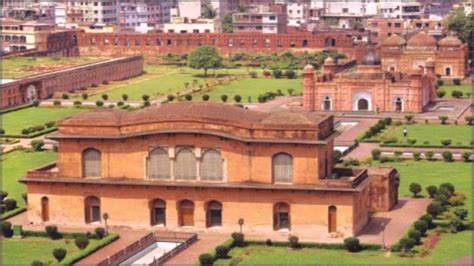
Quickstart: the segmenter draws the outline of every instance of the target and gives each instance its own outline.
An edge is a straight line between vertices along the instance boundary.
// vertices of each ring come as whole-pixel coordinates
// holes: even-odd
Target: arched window
[[[273,180],[276,183],[290,183],[292,182],[293,174],[293,160],[292,156],[286,153],[279,153],[275,155],[274,155],[272,160],[272,164]]]
[[[88,223],[100,222],[101,218],[100,200],[98,197],[94,196],[90,196],[85,199],[85,222]]]
[[[101,167],[102,169],[101,160],[101,153],[99,150],[92,148],[88,148],[90,149],[86,149],[83,153],[83,176],[86,177],[101,177]]]
[[[278,230],[285,229],[289,230],[290,228],[290,206],[286,203],[282,202],[278,202],[280,203],[275,204],[273,212],[274,214],[274,230]]]
[[[179,225],[182,226],[194,226],[194,204],[192,201],[188,200],[184,200],[180,202],[179,207]]]
[[[331,98],[329,96],[325,96],[327,97],[324,97],[323,106],[323,110],[328,111],[332,110],[331,109]]]
[[[151,202],[151,224],[154,225],[165,226],[166,224],[166,202],[160,199],[156,199]]]
[[[333,233],[337,231],[337,208],[334,206],[329,206],[328,209],[328,229],[329,233]]]
[[[220,202],[216,201],[212,200],[214,201],[210,201],[207,205],[206,216],[206,225],[207,227],[211,227],[222,226],[222,205]]]
[[[174,167],[174,175],[176,180],[196,180],[197,176],[197,172],[196,159],[193,152],[190,149],[184,148],[180,150],[176,155]]]
[[[220,152],[212,149],[207,151],[202,155],[202,159],[200,167],[200,174],[201,180],[214,181],[223,181],[223,161]]]
[[[42,221],[45,222],[49,221],[49,201],[48,197],[42,197],[41,202],[41,213]]]
[[[171,172],[170,161],[169,156],[167,151],[161,148],[155,148],[150,154],[148,158],[148,178],[151,179],[169,179],[170,177]]]
[[[451,76],[451,67],[446,67],[445,70],[445,75],[447,76]]]
[[[403,102],[401,98],[399,97],[398,96],[395,100],[395,111],[398,112],[402,112],[403,110]]]

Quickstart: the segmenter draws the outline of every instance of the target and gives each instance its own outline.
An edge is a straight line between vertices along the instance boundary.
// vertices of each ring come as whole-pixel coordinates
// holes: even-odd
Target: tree
[[[218,9],[213,7],[210,3],[207,3],[202,6],[202,12],[201,16],[204,18],[210,19],[214,19],[218,14]]]
[[[204,76],[207,77],[207,73],[208,69],[216,68],[220,67],[222,63],[222,59],[218,52],[216,48],[211,46],[201,46],[195,50],[190,53],[187,64],[190,67],[196,69],[204,69]]]
[[[437,192],[437,190],[438,190],[436,186],[432,185],[427,187],[426,186],[426,190],[429,195],[430,198],[434,198],[434,196]]]
[[[67,252],[68,251],[62,248],[57,248],[53,250],[53,255],[56,259],[58,262],[58,263],[62,261],[66,256]]]
[[[83,100],[87,100],[88,98],[88,94],[86,93],[82,93],[82,96]]]
[[[442,122],[440,123],[444,125],[445,124],[446,124],[447,119],[448,121],[448,116],[439,116],[439,120]]]
[[[220,97],[222,101],[223,102],[227,102],[228,96],[226,95],[221,95],[221,97]]]
[[[414,193],[413,194],[413,197],[418,197],[418,195],[416,195],[422,191],[421,185],[417,183],[411,183],[409,188],[410,192]]]
[[[454,185],[450,184],[452,183],[445,182],[447,183],[442,183],[439,188],[441,189],[443,188],[448,190],[450,194],[449,196],[454,195],[455,189]]]
[[[233,31],[233,18],[232,14],[226,14],[223,19],[222,30],[223,32],[228,33],[232,33]]]

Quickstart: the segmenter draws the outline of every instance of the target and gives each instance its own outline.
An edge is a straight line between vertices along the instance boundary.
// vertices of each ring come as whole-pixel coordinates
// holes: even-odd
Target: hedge
[[[36,132],[34,134],[24,135],[2,135],[3,138],[33,138],[46,134],[53,132],[57,130],[57,127],[54,127],[50,128],[46,128],[46,129],[42,131]]]
[[[90,244],[84,249],[80,251],[76,252],[71,255],[66,257],[61,263],[61,264],[70,265],[86,257],[92,253],[109,244],[119,239],[119,235],[114,233],[112,233],[100,240],[94,244]]]
[[[10,112],[17,111],[23,109],[30,108],[28,107],[32,107],[35,105],[32,103],[30,104],[28,104],[15,107],[8,109],[7,109],[0,111],[0,114],[5,114]]]
[[[345,243],[327,243],[305,242],[299,242],[299,246],[302,248],[314,248],[318,249],[341,250],[345,250],[346,248],[344,244]],[[363,250],[379,250],[382,248],[381,245],[377,244],[361,244],[362,251]],[[272,246],[283,247],[289,247],[290,245],[291,244],[287,241],[272,241]],[[250,240],[244,242],[248,245],[267,245],[267,241],[260,241]]]
[[[8,212],[6,212],[0,215],[0,220],[2,220],[2,221],[19,214],[26,211],[26,207],[19,207],[21,208],[17,208]]]
[[[47,238],[51,237],[45,232],[47,231],[38,231],[24,230],[23,232],[23,236],[32,237],[42,237]],[[85,233],[77,233],[59,232],[59,235],[61,235],[61,238],[72,239],[73,239],[79,236],[87,236],[87,234]]]
[[[440,145],[418,144],[412,145],[405,143],[400,143],[394,144],[396,143],[385,144],[381,142],[380,141],[380,146],[383,147],[402,147],[421,148],[448,148],[467,149],[472,149],[472,146],[466,145],[452,145],[446,146]]]

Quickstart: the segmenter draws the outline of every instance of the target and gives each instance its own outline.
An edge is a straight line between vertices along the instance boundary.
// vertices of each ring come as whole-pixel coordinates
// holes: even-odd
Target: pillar
[[[314,70],[313,66],[309,65],[306,65],[303,71],[303,106],[305,111],[315,111],[315,89],[314,74]]]

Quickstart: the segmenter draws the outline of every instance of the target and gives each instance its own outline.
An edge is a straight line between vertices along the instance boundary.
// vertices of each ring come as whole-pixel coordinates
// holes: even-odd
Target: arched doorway
[[[369,101],[367,99],[363,98],[357,101],[357,110],[362,111],[368,111],[369,109]]]
[[[28,102],[32,102],[36,100],[37,100],[38,96],[37,95],[37,91],[35,86],[33,85],[29,85],[26,90],[26,94],[27,100]]]
[[[402,112],[403,110],[403,102],[401,98],[397,97],[395,100],[395,111],[398,112]]]
[[[445,70],[445,76],[451,76],[451,67],[446,67]]]
[[[331,109],[331,98],[327,96],[324,98],[323,105],[323,110],[328,111],[332,110]]]
[[[194,226],[194,204],[192,201],[188,200],[184,200],[180,202],[179,207],[179,225],[182,226]]]
[[[49,220],[49,201],[48,197],[42,197],[41,202],[41,213],[42,221],[44,222],[48,222]]]
[[[329,206],[328,211],[328,229],[329,233],[333,233],[337,231],[337,208],[334,206]]]
[[[94,196],[90,196],[85,199],[85,219],[86,223],[91,223],[100,222],[101,218],[100,200],[98,197]]]
[[[206,214],[206,223],[207,227],[215,227],[222,226],[222,205],[220,202],[216,201],[213,200],[208,203]]]
[[[156,199],[151,202],[151,225],[154,226],[165,226],[166,224],[166,202],[160,199]]]
[[[274,205],[274,230],[281,230],[283,229],[290,230],[290,208],[288,204],[283,202],[281,202]]]

